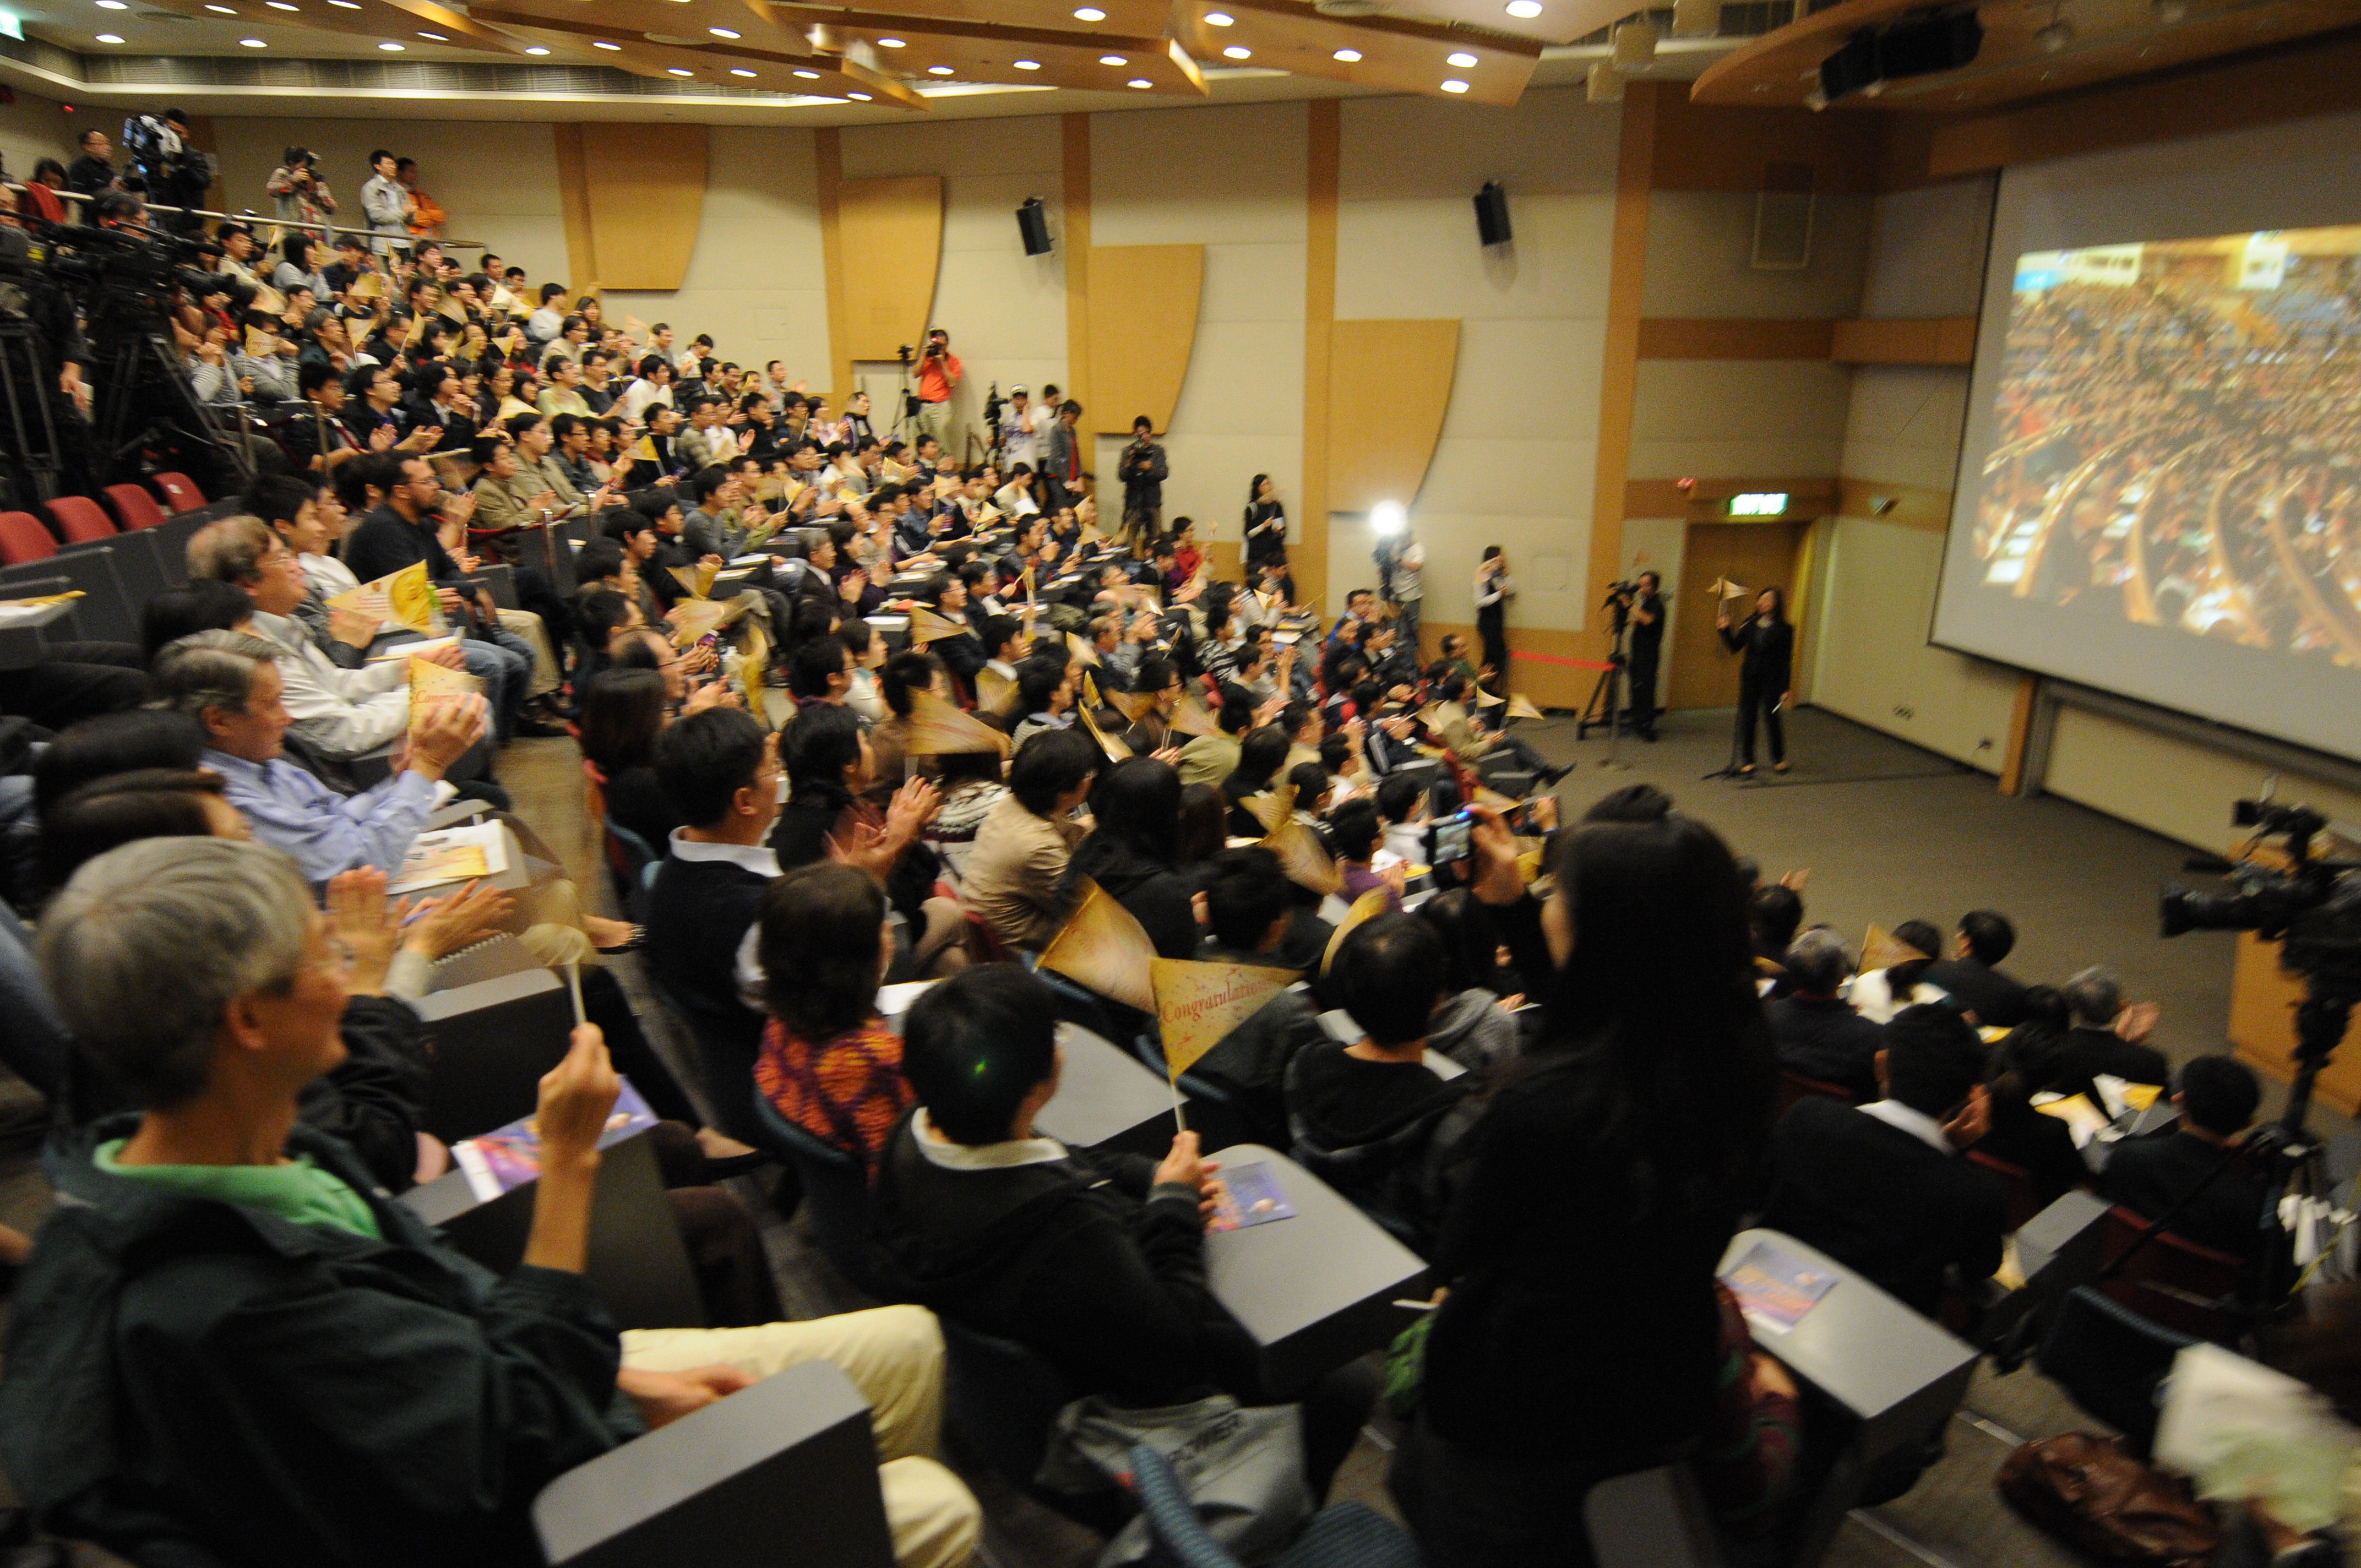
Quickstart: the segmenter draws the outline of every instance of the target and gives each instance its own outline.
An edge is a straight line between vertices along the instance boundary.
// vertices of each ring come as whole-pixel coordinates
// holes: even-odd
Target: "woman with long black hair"
[[[1247,584],[1257,582],[1260,566],[1266,562],[1286,563],[1287,518],[1283,505],[1278,498],[1275,486],[1268,474],[1257,474],[1252,479],[1243,520]]]
[[[1523,890],[1504,824],[1487,812],[1476,831],[1476,897],[1488,904],[1545,1005],[1543,1034],[1532,1054],[1501,1068],[1433,1257],[1433,1277],[1449,1290],[1429,1331],[1419,1417],[1399,1450],[1389,1485],[1433,1568],[1536,1568],[1588,1563],[1581,1501],[1595,1480],[1646,1465],[1696,1438],[1713,1411],[1722,1356],[1716,1266],[1757,1187],[1773,1109],[1774,1055],[1752,986],[1743,893],[1730,852],[1708,827],[1675,813],[1652,822],[1594,824],[1568,835],[1555,860],[1555,891],[1540,909]]]
[[[1753,615],[1734,629],[1726,608],[1718,613],[1715,625],[1729,651],[1741,654],[1741,681],[1737,719],[1741,777],[1755,773],[1755,723],[1758,711],[1767,733],[1773,771],[1786,773],[1782,714],[1792,703],[1792,672],[1795,630],[1785,617],[1784,593],[1776,587],[1763,588],[1757,597]]]

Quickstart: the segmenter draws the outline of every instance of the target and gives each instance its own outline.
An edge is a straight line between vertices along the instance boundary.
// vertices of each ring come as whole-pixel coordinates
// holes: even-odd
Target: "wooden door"
[[[1733,707],[1737,701],[1740,658],[1726,651],[1716,631],[1713,583],[1721,576],[1747,587],[1747,598],[1731,604],[1734,620],[1751,613],[1752,597],[1766,586],[1784,588],[1792,608],[1795,599],[1793,576],[1804,523],[1695,523],[1687,527],[1680,575],[1683,600],[1674,620],[1667,707],[1672,709]]]

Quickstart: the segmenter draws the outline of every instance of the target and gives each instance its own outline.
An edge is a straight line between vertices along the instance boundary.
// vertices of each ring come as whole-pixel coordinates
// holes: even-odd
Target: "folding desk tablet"
[[[427,994],[414,1003],[434,1038],[435,1056],[428,1088],[425,1129],[446,1143],[483,1134],[535,1112],[539,1079],[566,1056],[575,1021],[566,984],[547,969],[536,968]]]
[[[73,641],[73,601],[68,600],[32,608],[10,608],[5,597],[0,597],[0,671],[27,669],[40,663],[46,655],[47,636],[54,635],[61,641]],[[24,597],[39,597],[69,590],[66,578],[48,580],[34,579],[16,586],[24,587]]]
[[[532,1507],[534,1526],[547,1562],[559,1568],[891,1568],[894,1563],[867,1405],[844,1373],[823,1361],[796,1365],[571,1470],[544,1486]]]
[[[1056,1028],[1065,1058],[1059,1091],[1037,1116],[1037,1130],[1071,1146],[1135,1153],[1159,1159],[1169,1151],[1175,1132],[1172,1092],[1167,1081],[1137,1059],[1090,1030],[1062,1020]]]
[[[1218,1161],[1225,1172],[1258,1163],[1267,1166],[1295,1214],[1290,1218],[1206,1235],[1203,1247],[1209,1286],[1213,1295],[1260,1345],[1266,1383],[1275,1390],[1291,1389],[1389,1342],[1404,1324],[1404,1311],[1391,1305],[1396,1299],[1423,1300],[1432,1293],[1424,1263],[1328,1185],[1279,1152],[1256,1144],[1238,1144],[1219,1151]]]

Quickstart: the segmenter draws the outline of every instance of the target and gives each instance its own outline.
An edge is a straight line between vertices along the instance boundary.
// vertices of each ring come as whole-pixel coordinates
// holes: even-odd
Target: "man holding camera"
[[[951,449],[950,433],[951,400],[964,374],[960,359],[949,351],[947,332],[939,328],[929,329],[917,367],[917,429],[924,434],[932,435],[947,451]]]
[[[1161,533],[1161,485],[1169,476],[1169,466],[1164,448],[1153,439],[1152,422],[1144,413],[1134,420],[1132,439],[1123,451],[1119,466],[1124,487],[1123,538],[1126,545],[1136,535],[1152,542]]]
[[[1629,727],[1645,740],[1655,742],[1656,700],[1664,617],[1658,574],[1651,571],[1640,574],[1629,597],[1630,629],[1628,652],[1626,697]]]
[[[266,183],[266,192],[273,199],[278,217],[282,224],[324,240],[324,225],[338,207],[326,183],[317,176],[315,153],[306,148],[287,148],[283,164],[272,172]]]

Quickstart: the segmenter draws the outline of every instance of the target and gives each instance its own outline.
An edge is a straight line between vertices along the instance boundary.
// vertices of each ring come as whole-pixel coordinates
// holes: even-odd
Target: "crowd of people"
[[[46,1172],[60,1199],[18,1274],[0,1385],[0,1464],[44,1528],[139,1560],[326,1563],[531,1561],[529,1505],[556,1475],[802,1360],[839,1365],[870,1400],[895,1555],[906,1565],[968,1562],[981,1510],[942,1453],[947,1325],[1024,1348],[1079,1394],[1136,1410],[1211,1398],[1296,1409],[1294,1463],[1320,1497],[1376,1406],[1368,1362],[1279,1380],[1207,1283],[1205,1227],[1227,1196],[1215,1147],[1183,1131],[1159,1160],[1067,1146],[1036,1124],[1061,1082],[1060,1017],[1153,1045],[1157,1020],[1038,962],[1096,889],[1134,919],[1158,955],[1300,973],[1190,1067],[1208,1126],[1288,1150],[1428,1262],[1441,1290],[1389,1368],[1393,1499],[1436,1565],[1581,1563],[1590,1485],[1686,1453],[1731,1549],[1771,1562],[1830,1439],[1715,1275],[1732,1234],[1758,1220],[1812,1245],[1920,1312],[1974,1311],[2000,1259],[2015,1172],[2047,1199],[2086,1183],[2150,1216],[2179,1207],[2256,1113],[2253,1076],[2225,1057],[2169,1067],[2146,1041],[2156,1016],[2097,968],[2047,989],[2006,972],[2015,931],[1996,912],[1895,927],[1902,958],[1873,968],[1661,791],[1627,787],[1563,826],[1549,791],[1565,772],[1508,725],[1499,619],[1420,649],[1422,550],[1406,532],[1325,626],[1295,603],[1279,500],[1263,475],[1247,488],[1246,583],[1217,582],[1187,519],[1161,516],[1165,457],[1145,419],[1125,455],[1123,515],[1104,532],[1068,399],[1043,439],[1021,390],[983,461],[879,434],[861,397],[843,406],[631,323],[512,268],[462,270],[434,245],[302,233],[335,200],[290,152],[279,313],[241,321],[208,294],[183,319],[195,373],[217,363],[241,401],[291,364],[281,465],[188,543],[189,582],[144,606],[146,646],[52,649],[73,682],[28,740],[0,954],[8,1063],[56,1108]],[[581,984],[585,1020],[538,1091],[541,1170],[522,1266],[496,1277],[421,1223],[396,1196],[450,1166],[423,1121],[434,1061],[418,1010],[440,960],[502,936]],[[539,868],[560,867],[500,784],[502,747],[567,726],[578,743],[644,925],[596,915],[597,894],[546,869],[512,894],[472,885],[414,906],[385,896],[433,812],[465,796],[496,815]],[[620,1073],[644,1100],[709,1327],[620,1332],[586,1276],[591,1200]],[[866,1232],[828,1253],[874,1309],[787,1323],[741,1192],[718,1183],[773,1157],[785,1137],[858,1168]],[[2102,1078],[2166,1089],[2180,1125],[2091,1171],[2048,1098],[2103,1096]],[[405,654],[368,585],[422,565],[450,637]],[[2242,1170],[2174,1222],[2202,1245],[2246,1250],[2262,1176]],[[647,1038],[610,966],[638,962],[694,1046],[687,1085]],[[389,155],[362,202],[409,230],[424,208]],[[414,705],[417,660],[483,694]],[[1477,577],[1485,610],[1513,590],[1497,550]],[[880,987],[934,981],[895,1026]],[[507,565],[523,609],[492,603],[484,563]],[[232,225],[225,276],[256,257]]]

